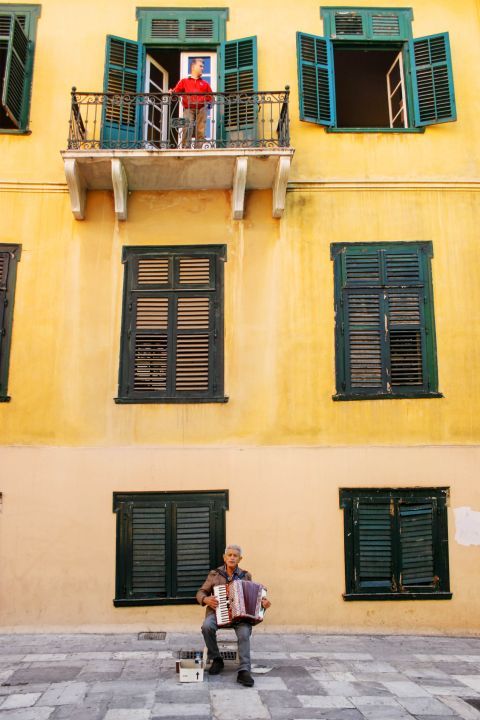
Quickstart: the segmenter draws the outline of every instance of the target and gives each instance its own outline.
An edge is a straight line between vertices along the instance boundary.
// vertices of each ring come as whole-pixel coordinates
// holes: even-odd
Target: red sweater
[[[173,90],[173,93],[203,93],[200,95],[187,95],[182,98],[183,107],[187,109],[196,109],[204,107],[208,103],[212,103],[212,96],[208,94],[213,92],[210,84],[201,78],[194,78],[190,76],[187,78],[181,79],[177,84]]]

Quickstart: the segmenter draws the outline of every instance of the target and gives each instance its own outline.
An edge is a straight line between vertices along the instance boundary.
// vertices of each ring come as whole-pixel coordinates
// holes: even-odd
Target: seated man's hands
[[[267,598],[263,598],[261,602],[261,604],[264,609],[268,609],[271,605],[271,603]]]
[[[217,599],[213,596],[209,596],[205,598],[204,599],[203,604],[210,607],[210,608],[215,609],[218,605],[219,604]]]

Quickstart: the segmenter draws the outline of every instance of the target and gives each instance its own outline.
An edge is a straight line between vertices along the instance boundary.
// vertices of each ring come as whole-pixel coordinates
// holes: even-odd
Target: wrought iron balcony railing
[[[289,86],[284,91],[233,93],[212,93],[207,95],[162,93],[117,94],[113,93],[84,93],[72,88],[68,144],[68,150],[131,149],[155,150],[184,149],[249,148],[286,148],[290,147],[289,128]]]

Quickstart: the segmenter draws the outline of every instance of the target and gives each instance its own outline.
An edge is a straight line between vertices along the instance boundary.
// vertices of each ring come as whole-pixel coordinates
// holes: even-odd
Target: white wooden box
[[[181,659],[179,662],[179,678],[180,682],[203,682],[204,676],[204,662],[197,663],[192,659]]]

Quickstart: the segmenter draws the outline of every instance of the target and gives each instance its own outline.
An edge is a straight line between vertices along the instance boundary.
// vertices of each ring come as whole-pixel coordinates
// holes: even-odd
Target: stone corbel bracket
[[[245,193],[248,165],[248,157],[239,157],[241,158],[236,158],[233,178],[232,199],[232,216],[234,220],[239,220],[243,219],[244,213]]]
[[[83,179],[76,159],[68,158],[64,160],[65,174],[70,196],[72,212],[76,220],[83,220],[85,217],[86,193],[86,185]]]
[[[285,205],[287,187],[291,163],[291,157],[279,157],[273,183],[272,201],[273,201],[272,213],[274,218],[279,218],[283,216]]]
[[[117,158],[112,158],[111,163],[112,181],[114,196],[115,213],[118,220],[123,221],[127,219],[128,184],[125,169],[121,160]]]

